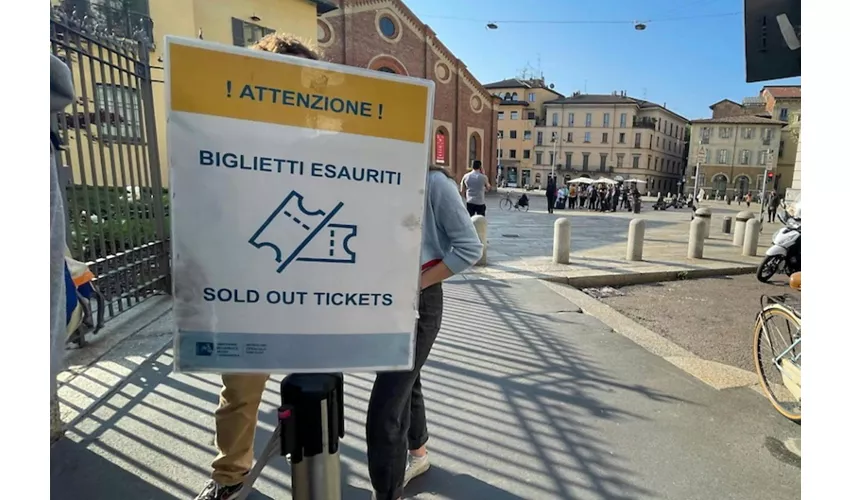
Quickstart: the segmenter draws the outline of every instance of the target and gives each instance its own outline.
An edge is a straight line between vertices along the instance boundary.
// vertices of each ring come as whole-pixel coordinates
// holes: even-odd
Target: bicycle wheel
[[[500,209],[503,210],[511,210],[513,204],[511,200],[509,198],[505,197],[500,200]]]
[[[801,422],[800,374],[801,370],[801,319],[784,305],[772,304],[766,307],[756,321],[754,329],[753,352],[756,370],[761,386],[774,408],[785,417],[795,422]]]

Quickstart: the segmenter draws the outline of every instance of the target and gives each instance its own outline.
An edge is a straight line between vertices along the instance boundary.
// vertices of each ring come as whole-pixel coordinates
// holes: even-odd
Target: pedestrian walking
[[[465,196],[467,209],[469,216],[479,215],[486,216],[486,206],[485,193],[489,191],[491,187],[489,180],[481,171],[481,160],[473,160],[472,171],[464,175],[461,182],[461,194]]]
[[[548,213],[553,214],[554,212],[554,207],[557,194],[557,187],[555,178],[550,176],[547,181],[546,191],[545,191],[547,202]]]
[[[781,202],[781,198],[777,192],[772,191],[769,198],[768,205],[768,222],[775,222],[777,210]]]
[[[748,192],[745,199],[747,207],[750,207],[752,200],[752,193],[750,192]]]

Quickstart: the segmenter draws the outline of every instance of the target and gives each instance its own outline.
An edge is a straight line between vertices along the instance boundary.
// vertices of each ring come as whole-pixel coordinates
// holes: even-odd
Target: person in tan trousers
[[[259,407],[269,374],[223,374],[219,406],[215,413],[216,429],[215,443],[219,453],[212,463],[213,472],[211,478],[195,500],[231,500],[236,498],[242,490],[244,478],[252,467],[254,456],[253,447]],[[320,56],[318,50],[308,42],[291,35],[276,33],[266,36],[255,44],[252,49],[318,60]]]

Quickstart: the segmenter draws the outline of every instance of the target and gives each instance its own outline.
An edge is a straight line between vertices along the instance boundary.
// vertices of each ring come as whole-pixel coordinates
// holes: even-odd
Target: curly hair
[[[253,45],[251,49],[274,53],[295,56],[313,60],[321,60],[321,51],[310,41],[302,39],[294,35],[283,33],[272,33],[264,37]]]

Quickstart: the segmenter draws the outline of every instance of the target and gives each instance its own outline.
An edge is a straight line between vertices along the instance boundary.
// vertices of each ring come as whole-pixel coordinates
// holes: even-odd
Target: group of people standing
[[[547,183],[546,194],[549,213],[553,213],[555,208],[581,209],[592,210],[602,212],[616,212],[617,208],[631,210],[631,200],[640,195],[636,187],[631,188],[617,184],[613,185],[605,183],[591,184],[582,184],[574,183],[559,189],[555,177],[550,177]]]

